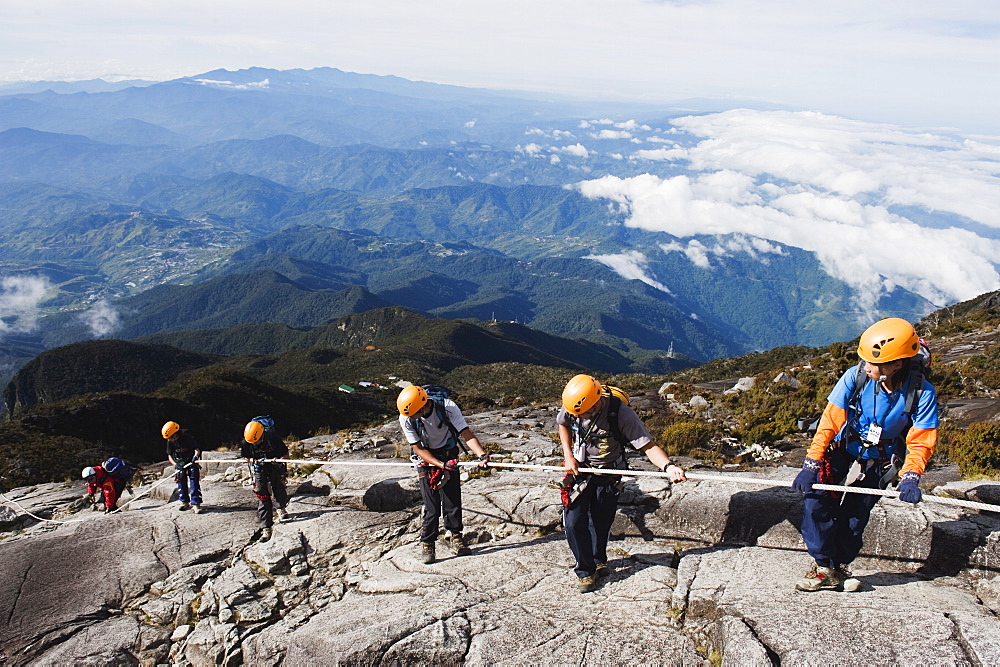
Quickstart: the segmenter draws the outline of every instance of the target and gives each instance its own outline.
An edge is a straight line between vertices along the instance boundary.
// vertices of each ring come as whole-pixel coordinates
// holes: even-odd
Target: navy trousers
[[[200,487],[200,468],[196,462],[175,472],[175,481],[177,485],[178,498],[181,502],[188,503],[196,506],[202,504],[202,495]]]
[[[848,493],[841,503],[840,493],[835,498],[830,492],[815,490],[804,495],[804,507],[801,530],[808,552],[820,566],[833,567],[852,563],[861,551],[864,531],[869,521],[871,511],[881,496]],[[852,459],[836,450],[830,454],[835,478],[840,479],[845,475]],[[866,471],[865,477],[850,486],[879,489],[880,474],[878,465],[874,465]]]
[[[569,546],[576,560],[575,573],[581,578],[593,575],[596,571],[597,564],[607,563],[607,547],[617,508],[620,492],[612,481],[594,477],[570,508],[564,510],[564,527]]]

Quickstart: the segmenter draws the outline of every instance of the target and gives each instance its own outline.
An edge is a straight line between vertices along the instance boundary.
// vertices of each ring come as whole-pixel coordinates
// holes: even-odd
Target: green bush
[[[757,443],[760,444],[769,444],[782,437],[785,433],[777,422],[769,422],[771,423],[759,424],[752,427],[745,433],[742,439],[747,444]]]
[[[670,456],[688,454],[698,449],[706,449],[714,434],[714,429],[706,424],[688,421],[669,425],[662,431],[661,442]]]
[[[950,444],[949,451],[950,458],[958,465],[963,477],[995,477],[1000,475],[1000,423],[990,422],[977,422],[972,424]]]

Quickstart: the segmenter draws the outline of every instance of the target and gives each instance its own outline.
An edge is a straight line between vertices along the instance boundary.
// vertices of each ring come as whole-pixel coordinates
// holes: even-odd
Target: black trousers
[[[279,463],[262,463],[254,465],[254,492],[258,499],[257,514],[259,524],[263,527],[273,527],[273,513],[275,502],[280,510],[287,505],[288,499],[285,482],[286,471],[285,464]]]
[[[452,472],[447,482],[436,490],[430,488],[429,481],[430,466],[418,466],[418,473],[423,503],[423,518],[421,536],[421,542],[434,542],[440,533],[440,520],[443,513],[445,529],[458,534],[463,531],[460,480],[458,471]]]

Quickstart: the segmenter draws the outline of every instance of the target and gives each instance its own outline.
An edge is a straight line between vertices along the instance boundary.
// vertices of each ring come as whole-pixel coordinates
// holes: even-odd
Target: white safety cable
[[[43,522],[59,524],[66,524],[82,522],[89,519],[71,519],[66,521],[43,518],[31,512],[15,501],[8,498],[0,492],[0,499],[15,506],[29,516],[39,521]],[[173,477],[167,477],[160,480],[141,493],[133,495],[128,501],[107,514],[113,514],[121,511],[127,506],[136,500],[146,495],[161,484],[169,481],[173,481]],[[183,466],[186,467],[195,463],[193,462]]]
[[[792,481],[746,477],[739,477],[688,472],[685,473],[689,480],[739,483],[772,486],[792,487]],[[946,497],[923,494],[922,499],[926,501],[984,511],[1000,512],[1000,506]],[[813,483],[813,489],[870,495],[875,495],[898,499],[898,492],[879,489],[842,486]],[[644,476],[664,478],[669,477],[666,473],[654,471],[579,468],[580,472],[610,475],[635,476]],[[523,469],[534,469],[566,472],[565,467],[518,464],[496,463],[491,462],[490,467],[505,467]]]
[[[403,461],[395,462],[382,459],[337,461],[306,459],[258,459],[257,461],[261,463],[285,463],[303,465],[315,464],[325,466],[359,466],[370,465],[378,467],[412,467],[416,464],[408,461],[404,462]],[[215,464],[246,463],[247,459],[205,459],[200,463]],[[463,463],[459,465],[468,465],[468,463]]]
[[[25,514],[39,521],[60,524],[67,524],[85,521],[85,519],[75,519],[64,521],[43,518],[31,512],[15,501],[6,497],[1,491],[0,493],[0,499],[18,508]]]
[[[120,511],[133,502],[149,494],[154,489],[160,485],[167,482],[174,481],[174,476],[168,476],[158,481],[148,488],[140,493],[135,495],[128,501],[110,513],[115,513]],[[183,466],[185,468],[195,463],[194,461]]]
[[[260,459],[261,462],[285,463],[296,465],[403,467],[414,467],[414,463],[408,461],[364,460],[335,461],[312,459]],[[793,482],[783,480],[742,477],[686,472],[688,480],[791,487]],[[1000,506],[946,497],[923,494],[923,501],[931,502],[981,511],[1000,512]],[[821,484],[814,484],[813,489],[881,496],[898,499],[898,492],[888,490]],[[636,477],[644,476],[662,478],[670,478],[666,473],[655,471],[579,468],[579,472]],[[489,467],[560,472],[567,472],[564,466],[504,463],[490,461]],[[70,523],[84,520],[57,521],[42,518],[30,513],[17,503],[0,494],[0,498],[15,505],[27,514],[39,520],[57,523]],[[199,463],[212,464],[230,464],[243,463],[246,459],[202,459]],[[119,511],[130,503],[147,494],[160,484],[172,480],[172,476],[161,480],[142,493],[133,498],[115,512]],[[479,466],[479,461],[469,461],[458,464],[462,466]]]
[[[725,482],[771,486],[791,487],[793,482],[785,480],[766,479],[685,472],[688,479],[698,481]],[[267,461],[296,464],[393,466],[408,467],[415,464],[408,462],[389,462],[382,460],[333,461],[286,459],[272,459]],[[923,494],[922,499],[925,501],[983,511],[1000,512],[1000,506],[946,497]],[[823,484],[814,484],[813,489],[870,495],[875,495],[898,499],[898,492],[886,490]],[[666,473],[658,471],[626,470],[579,468],[580,472],[610,475],[633,476],[645,476],[663,478],[669,477]],[[499,463],[490,461],[490,468],[504,468],[566,472],[565,466],[551,466],[532,464]],[[479,461],[469,461],[458,464],[462,466],[479,466]],[[240,463],[242,459],[213,461],[217,463]]]

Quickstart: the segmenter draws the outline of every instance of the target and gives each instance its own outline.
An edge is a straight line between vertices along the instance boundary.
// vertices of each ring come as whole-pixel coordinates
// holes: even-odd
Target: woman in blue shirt
[[[881,496],[849,493],[843,498],[837,493],[812,489],[815,482],[871,488],[886,488],[900,471],[899,497],[903,502],[918,503],[923,495],[918,484],[936,445],[938,422],[936,391],[924,377],[921,342],[910,322],[897,318],[886,318],[873,325],[862,334],[857,351],[864,364],[846,371],[828,397],[828,402],[802,468],[792,485],[805,496],[801,533],[814,563],[796,588],[805,592],[826,589],[856,591],[861,585],[846,568],[861,551],[863,533],[872,510]]]

